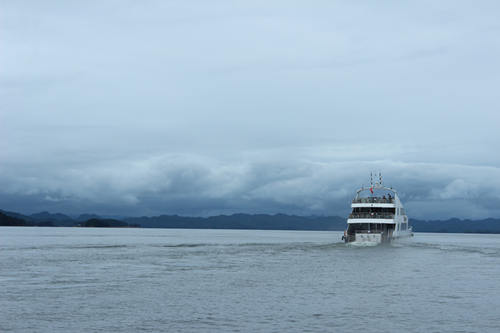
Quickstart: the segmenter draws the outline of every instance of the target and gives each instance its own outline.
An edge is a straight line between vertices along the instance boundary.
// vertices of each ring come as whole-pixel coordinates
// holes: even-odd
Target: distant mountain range
[[[130,224],[124,221],[114,219],[104,218],[94,214],[83,214],[74,218],[60,213],[56,213],[42,212],[29,215],[25,215],[17,213],[0,210],[0,226],[34,226],[57,227],[139,227],[138,225]]]
[[[151,217],[128,217],[111,219],[93,214],[84,214],[74,217],[58,213],[44,212],[28,215],[0,210],[0,226],[42,226],[65,227],[132,227],[155,228],[221,229],[249,229],[272,230],[319,230],[342,231],[346,226],[346,218],[337,216],[324,217],[320,216],[300,216],[281,214],[270,215],[266,214],[244,214],[222,215],[207,217],[186,217],[175,215],[163,215]],[[466,220],[455,218],[446,220],[421,220],[409,219],[415,232],[481,233],[500,233],[500,219],[491,218],[478,220]]]

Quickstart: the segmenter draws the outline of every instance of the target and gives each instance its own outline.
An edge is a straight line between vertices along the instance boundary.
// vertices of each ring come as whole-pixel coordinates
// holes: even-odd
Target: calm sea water
[[[416,234],[409,244],[366,248],[348,248],[340,242],[341,233],[335,232],[221,230],[37,228],[0,228],[0,332],[167,332],[343,332],[350,331],[373,332],[500,332],[500,235],[448,234]]]

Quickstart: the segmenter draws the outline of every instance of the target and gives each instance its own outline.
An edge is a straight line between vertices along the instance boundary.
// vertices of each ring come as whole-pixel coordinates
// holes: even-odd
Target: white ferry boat
[[[372,174],[370,181],[370,187],[362,187],[356,191],[356,195],[351,204],[352,211],[347,220],[347,228],[344,232],[343,240],[347,243],[353,245],[374,245],[391,242],[396,239],[413,236],[412,229],[409,225],[405,211],[396,191],[391,187],[382,186],[382,177],[379,172],[379,180],[374,183]]]

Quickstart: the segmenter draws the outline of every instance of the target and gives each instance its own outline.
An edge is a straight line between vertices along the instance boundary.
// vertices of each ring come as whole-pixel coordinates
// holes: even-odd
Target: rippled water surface
[[[364,248],[348,248],[339,242],[341,234],[336,232],[224,230],[133,229],[33,228],[5,228],[0,228],[0,332],[136,332],[141,331],[162,332],[343,332],[350,331],[373,332],[500,332],[500,235],[448,234],[416,234],[409,244]]]

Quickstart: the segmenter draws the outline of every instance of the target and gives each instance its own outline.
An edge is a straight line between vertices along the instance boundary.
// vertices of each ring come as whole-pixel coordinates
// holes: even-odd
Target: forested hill
[[[410,225],[412,225],[415,232],[429,232],[462,233],[500,233],[500,218],[487,218],[489,219],[474,220],[453,218],[446,220],[414,220],[410,219]]]
[[[29,215],[23,215],[19,213],[0,211],[0,226],[52,226],[95,227],[132,227],[155,228],[179,228],[202,229],[250,229],[273,230],[320,230],[343,231],[346,226],[346,218],[337,216],[301,216],[281,214],[272,215],[266,214],[244,214],[222,215],[207,217],[186,217],[175,215],[164,215],[149,217],[127,217],[110,219],[92,214],[84,214],[76,217],[60,214],[53,214],[45,212]],[[415,232],[481,233],[500,233],[500,219],[465,220],[456,218],[445,220],[415,220],[410,218],[410,224]]]
[[[346,218],[337,216],[323,217],[312,216],[308,217],[281,214],[273,215],[261,214],[257,215],[241,214],[235,214],[233,215],[222,215],[204,218],[194,217],[183,217],[175,215],[164,215],[153,217],[148,217],[128,218],[124,220],[129,223],[133,223],[148,228],[198,228],[203,229],[207,228],[214,229],[256,229],[269,230],[273,229],[280,230],[326,230],[341,231],[346,228]],[[462,233],[500,233],[500,219],[464,220],[453,218],[455,219],[426,221],[424,220],[414,220],[410,219],[410,224],[415,232],[439,232]]]
[[[74,218],[61,214],[52,214],[45,212],[29,215],[25,215],[17,213],[0,210],[0,226],[31,226],[54,227],[117,227],[121,228],[126,227],[140,227],[137,225],[133,225],[121,220],[105,218],[101,218],[96,215],[85,215],[82,219],[82,215],[78,217]]]
[[[346,225],[346,219],[338,216],[326,217],[308,217],[280,214],[273,215],[263,214],[258,214],[254,215],[248,214],[236,214],[232,215],[221,215],[204,218],[198,217],[185,217],[174,215],[164,215],[153,217],[145,217],[129,218],[125,219],[126,222],[137,224],[147,228],[197,228],[204,229],[208,228],[213,229],[250,229],[273,230],[344,230]]]

